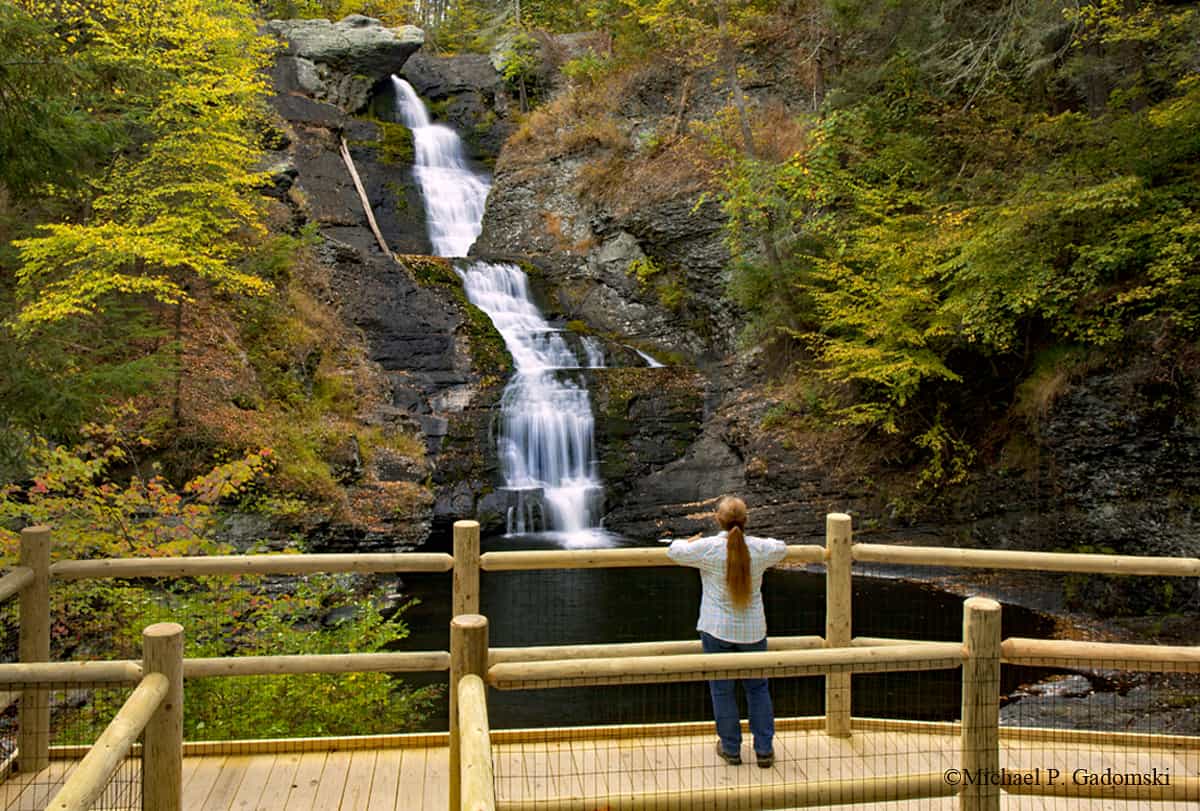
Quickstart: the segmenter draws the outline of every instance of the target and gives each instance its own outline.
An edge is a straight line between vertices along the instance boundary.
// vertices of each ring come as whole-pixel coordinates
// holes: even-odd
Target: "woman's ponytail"
[[[719,502],[716,513],[717,522],[727,533],[725,582],[733,604],[737,607],[742,608],[748,605],[751,597],[750,570],[750,554],[745,540],[744,531],[747,515],[745,504],[741,499],[734,497],[726,497]]]
[[[736,607],[743,608],[750,602],[750,556],[742,528],[738,526],[734,526],[728,530],[726,548],[726,585],[733,603]]]

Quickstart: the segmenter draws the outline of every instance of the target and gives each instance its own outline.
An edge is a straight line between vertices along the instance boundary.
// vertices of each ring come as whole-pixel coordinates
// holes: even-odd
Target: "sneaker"
[[[774,763],[774,756],[773,752],[764,754],[758,753],[756,751],[756,759],[757,765],[761,768],[770,768]]]
[[[739,753],[730,754],[725,752],[719,742],[716,744],[716,750],[719,756],[729,765],[741,765],[742,761]]]

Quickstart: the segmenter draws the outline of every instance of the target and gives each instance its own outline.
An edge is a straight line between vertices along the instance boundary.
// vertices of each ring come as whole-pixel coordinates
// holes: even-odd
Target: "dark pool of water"
[[[697,571],[680,567],[482,573],[481,611],[488,619],[492,647],[694,639],[701,588]],[[505,692],[490,690],[489,709],[493,728],[705,720],[711,717],[706,683],[675,684]],[[854,577],[852,631],[855,635],[950,641],[962,639],[962,598],[924,585],[872,577]],[[853,677],[853,714],[861,716],[943,720],[958,718],[961,687],[957,671],[862,675]],[[764,577],[763,596],[771,636],[824,634],[825,579],[822,571],[772,569]],[[447,649],[450,614],[450,575],[404,575],[404,591],[421,602],[404,614],[412,633],[398,648],[409,650]],[[817,715],[823,713],[823,677],[771,680],[776,716]],[[1003,636],[1049,636],[1053,626],[1051,619],[1020,607],[1005,605],[1002,616]],[[548,548],[548,541],[529,536],[484,539],[483,551]],[[1041,675],[1025,669],[1004,667],[1005,691]],[[445,701],[426,727],[446,729]],[[414,676],[405,678],[413,684],[444,682],[444,675]],[[442,540],[429,551],[449,551],[449,540]],[[618,539],[615,545],[642,545]]]

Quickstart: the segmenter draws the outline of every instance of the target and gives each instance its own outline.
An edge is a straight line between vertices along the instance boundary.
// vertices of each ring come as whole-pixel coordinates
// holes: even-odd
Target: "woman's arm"
[[[685,539],[677,539],[673,541],[668,549],[668,557],[677,563],[685,565],[698,565],[705,555],[705,548],[697,545],[693,542],[705,539],[702,533]]]

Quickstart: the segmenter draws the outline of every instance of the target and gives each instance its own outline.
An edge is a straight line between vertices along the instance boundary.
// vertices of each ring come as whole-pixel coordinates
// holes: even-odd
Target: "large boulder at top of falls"
[[[424,32],[415,26],[385,27],[380,20],[355,14],[334,23],[324,19],[284,20],[272,20],[266,26],[268,31],[285,39],[288,44],[286,55],[298,57],[348,73],[378,78],[400,70],[409,56],[418,50],[424,43]]]

